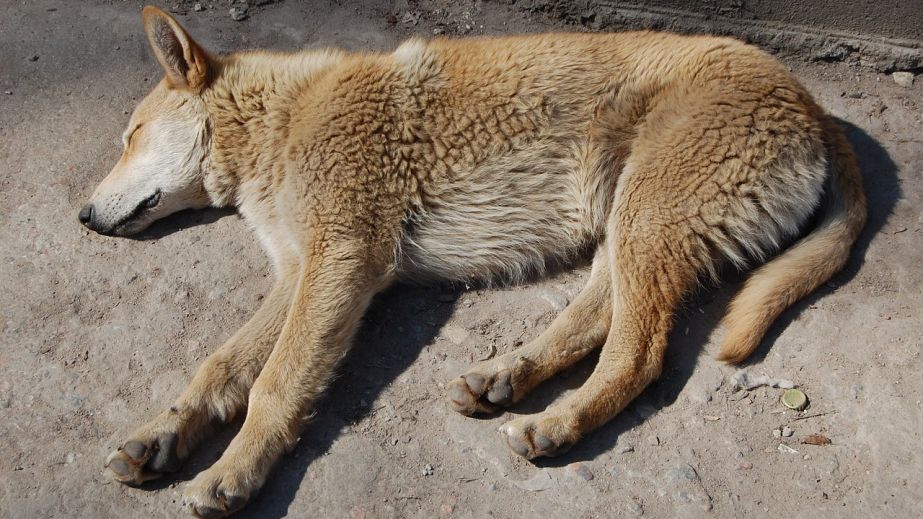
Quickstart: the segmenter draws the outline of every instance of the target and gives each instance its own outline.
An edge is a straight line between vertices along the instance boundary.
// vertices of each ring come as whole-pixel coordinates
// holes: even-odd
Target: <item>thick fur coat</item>
[[[122,158],[79,215],[87,226],[107,234],[131,234],[177,209],[210,206],[237,206],[272,259],[277,282],[253,318],[203,364],[187,389],[167,411],[139,429],[106,460],[115,479],[135,485],[175,470],[212,428],[246,411],[244,425],[220,459],[188,485],[184,494],[194,514],[216,518],[240,509],[261,486],[274,462],[296,442],[304,417],[327,385],[373,295],[397,279],[512,280],[540,273],[550,264],[596,249],[588,286],[537,340],[511,353],[478,364],[448,386],[449,405],[461,413],[491,412],[522,399],[538,384],[600,347],[600,361],[585,385],[543,412],[510,420],[500,431],[513,452],[529,458],[556,455],[617,414],[660,373],[671,322],[684,297],[724,266],[758,267],[732,304],[726,318],[721,359],[739,362],[755,349],[770,324],[785,308],[817,287],[843,266],[865,219],[865,201],[855,159],[842,131],[783,66],[761,51],[732,39],[651,33],[601,34],[549,34],[501,38],[410,40],[391,53],[354,54],[331,50],[286,54],[249,52],[217,57],[204,52],[167,13],[147,7],[143,19],[154,52],[167,76],[131,115]],[[817,227],[795,242],[814,214]]]

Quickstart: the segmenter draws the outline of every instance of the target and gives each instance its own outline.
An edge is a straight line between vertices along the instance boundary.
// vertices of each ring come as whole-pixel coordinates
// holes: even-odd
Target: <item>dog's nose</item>
[[[94,208],[92,204],[87,204],[79,211],[78,218],[81,223],[90,228],[94,212]]]

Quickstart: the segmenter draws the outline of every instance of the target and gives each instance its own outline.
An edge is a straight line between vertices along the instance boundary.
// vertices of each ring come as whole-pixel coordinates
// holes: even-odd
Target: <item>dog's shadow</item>
[[[432,343],[453,311],[453,305],[437,303],[440,288],[397,286],[377,297],[356,340],[356,345],[339,371],[340,375],[319,407],[316,419],[308,425],[305,441],[279,463],[260,492],[237,517],[268,518],[285,517],[311,463],[328,452],[345,425],[359,421],[373,412],[372,405],[383,390],[414,362],[424,347]],[[613,448],[618,436],[641,423],[657,409],[673,404],[691,376],[708,338],[723,316],[730,300],[740,287],[745,274],[729,273],[720,289],[705,289],[692,298],[675,322],[661,379],[646,389],[626,411],[582,440],[569,452],[558,458],[536,461],[538,466],[560,466],[579,460],[593,459]],[[840,120],[858,156],[869,202],[869,221],[852,252],[850,264],[827,285],[785,311],[771,328],[751,362],[761,361],[782,331],[808,306],[854,276],[861,266],[872,239],[883,227],[901,195],[896,166],[887,153],[877,142],[856,126]],[[542,386],[512,410],[517,413],[539,412],[563,392],[581,385],[593,369],[597,356],[592,356]],[[206,443],[178,475],[178,479],[189,479],[215,461],[236,432],[236,428],[231,428]],[[172,223],[168,222],[161,229],[167,229],[191,217],[181,214]],[[501,441],[496,437],[485,437],[484,441]]]
[[[225,208],[209,208],[202,210],[183,210],[156,221],[149,227],[137,235],[127,237],[141,241],[150,241],[159,239],[176,232],[182,230],[210,224],[230,215],[236,214],[235,209]]]

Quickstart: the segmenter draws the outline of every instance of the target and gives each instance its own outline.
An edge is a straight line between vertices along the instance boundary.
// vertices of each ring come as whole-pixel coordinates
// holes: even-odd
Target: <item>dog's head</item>
[[[211,204],[204,185],[210,143],[209,121],[201,95],[216,72],[217,62],[196,43],[174,19],[159,9],[149,6],[143,10],[143,22],[153,53],[166,72],[165,77],[136,108],[122,137],[124,151],[119,161],[94,192],[89,202],[79,213],[79,220],[89,228],[102,234],[126,236],[140,232],[156,220],[183,209],[205,207]]]

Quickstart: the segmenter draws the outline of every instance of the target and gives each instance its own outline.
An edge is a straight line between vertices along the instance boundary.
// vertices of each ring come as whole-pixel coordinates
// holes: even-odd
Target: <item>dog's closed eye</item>
[[[157,189],[155,193],[146,199],[140,205],[145,208],[152,208],[156,206],[160,202],[161,196],[161,190]]]

